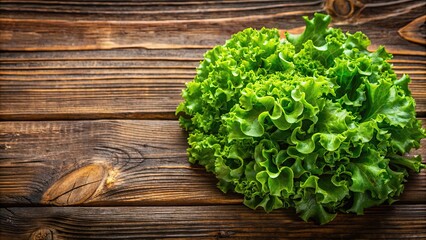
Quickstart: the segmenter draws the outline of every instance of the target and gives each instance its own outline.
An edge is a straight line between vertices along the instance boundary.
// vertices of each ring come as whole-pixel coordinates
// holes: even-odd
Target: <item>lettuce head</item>
[[[193,81],[188,82],[182,94],[184,100],[175,111],[180,114],[180,125],[189,132],[188,143],[189,162],[202,165],[217,176],[219,188],[224,192],[233,191],[244,195],[244,205],[254,209],[261,207],[267,212],[281,208],[294,208],[304,221],[312,219],[321,224],[331,222],[338,212],[362,214],[365,208],[395,201],[404,189],[404,183],[410,170],[418,172],[425,167],[421,162],[421,157],[408,157],[406,153],[420,146],[420,140],[425,137],[425,132],[415,114],[415,102],[408,87],[411,78],[405,74],[399,79],[387,61],[393,57],[382,46],[373,52],[366,50],[371,41],[362,32],[346,33],[336,28],[328,28],[331,18],[327,15],[315,14],[311,21],[305,16],[306,28],[302,34],[296,35],[286,33],[286,38],[281,40],[278,29],[246,29],[234,35],[222,46],[216,46],[205,54]]]

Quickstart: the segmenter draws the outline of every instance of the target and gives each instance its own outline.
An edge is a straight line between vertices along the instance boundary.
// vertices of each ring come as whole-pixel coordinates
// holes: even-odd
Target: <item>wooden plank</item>
[[[212,174],[207,174],[203,168],[191,166],[187,161],[186,148],[186,135],[176,121],[70,121],[58,122],[0,122],[0,130],[0,167],[0,204],[14,205],[43,204],[72,205],[81,203],[98,205],[105,204],[141,204],[145,205],[156,204],[178,204],[182,205],[219,203],[223,204],[241,202],[241,197],[233,195],[225,196],[215,187],[216,181]],[[90,184],[88,180],[83,183],[75,182],[88,176],[94,179],[99,175],[97,185],[85,186],[85,192],[81,192],[73,184],[79,186]],[[51,187],[56,183],[69,192],[62,194],[70,199],[57,198],[61,193],[57,194]],[[81,168],[92,166],[91,172],[86,175],[86,170]]]
[[[27,19],[18,18],[13,15],[0,16],[0,33],[3,37],[0,41],[0,49],[11,51],[43,51],[66,50],[82,50],[130,48],[165,49],[188,49],[209,48],[225,41],[231,34],[248,27],[260,27],[265,26],[279,28],[277,21],[286,21],[299,18],[297,25],[287,25],[288,29],[302,24],[301,15],[312,14],[322,9],[317,6],[309,9],[294,11],[287,9],[287,11],[274,14],[262,13],[257,13],[242,17],[234,16],[222,18],[213,17],[209,19],[200,12],[197,17],[188,19],[170,19],[170,14],[165,13],[160,16],[156,13],[155,18],[160,18],[165,15],[168,20],[156,20],[150,19],[150,15],[140,14],[145,19],[137,20],[115,20],[98,18],[89,20],[82,18],[77,21],[71,21],[65,18],[44,19],[37,14]]]
[[[195,69],[202,57],[202,50],[191,54],[187,51],[162,51],[168,55],[161,57],[161,50],[150,54],[148,50],[140,51],[114,50],[112,54],[99,51],[92,53],[84,52],[56,53],[49,59],[50,55],[46,52],[34,54],[8,53],[1,57],[0,82],[0,119],[7,120],[59,119],[86,119],[119,118],[149,119],[160,118],[175,119],[174,112],[181,99],[180,95],[185,83],[192,80],[195,74]],[[417,111],[422,117],[426,112],[426,61],[409,58],[397,57],[392,61],[399,76],[405,73],[410,74],[412,81],[410,87],[417,102]]]
[[[190,165],[187,161],[186,148],[186,135],[176,121],[120,120],[103,121],[0,122],[0,204],[8,206],[55,205],[193,205],[220,204],[240,204],[242,199],[240,195],[232,194],[224,195],[216,187],[216,181],[214,176],[205,172],[202,167]],[[405,191],[400,200],[404,203],[425,203],[426,195],[426,170],[418,174],[412,174],[407,182]],[[411,154],[422,155],[426,161],[426,138],[422,143],[422,147]]]
[[[162,20],[204,19],[217,18],[240,17],[250,16],[259,12],[270,15],[286,11],[312,8],[320,11],[322,2],[321,0],[307,2],[285,1],[255,1],[251,0],[242,2],[235,1],[161,1],[145,2],[123,1],[99,1],[95,2],[73,1],[4,1],[0,9],[5,11],[5,15],[10,12],[17,13],[22,17],[30,16],[31,14],[44,13],[42,17],[48,19],[59,14],[63,18],[70,19],[70,14],[76,15],[85,19],[92,19],[91,14],[97,14],[96,18],[104,19],[108,16],[111,20],[121,20],[140,19],[157,21]]]
[[[0,238],[8,239],[108,239],[119,236],[126,239],[148,239],[179,238],[216,239],[223,238],[238,239],[269,238],[296,239],[387,239],[426,238],[426,204],[402,205],[376,207],[366,211],[365,215],[359,216],[352,214],[339,214],[333,222],[322,226],[311,223],[306,223],[299,219],[293,211],[289,210],[274,211],[268,214],[260,210],[254,211],[243,206],[182,206],[138,207],[89,207],[69,208],[65,207],[35,208],[9,208],[0,210]]]
[[[190,81],[195,74],[195,67],[200,60],[205,50],[190,50],[186,49],[166,50],[127,49],[123,50],[100,51],[44,52],[25,53],[19,52],[6,52],[0,56],[1,71],[0,84],[0,119],[89,119],[112,118],[175,118],[174,110],[181,99],[180,93],[184,86],[184,82]]]

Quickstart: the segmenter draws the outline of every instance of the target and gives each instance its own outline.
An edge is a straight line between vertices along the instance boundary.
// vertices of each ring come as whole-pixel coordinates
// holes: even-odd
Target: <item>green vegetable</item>
[[[313,219],[322,224],[329,222],[340,212],[363,214],[364,209],[387,202],[392,203],[403,191],[403,183],[408,175],[407,170],[419,171],[426,166],[421,163],[421,157],[406,157],[405,153],[420,146],[420,140],[426,136],[425,131],[415,116],[415,103],[408,88],[410,78],[406,75],[398,79],[387,60],[392,58],[381,46],[374,52],[367,51],[370,41],[362,32],[344,33],[339,29],[327,28],[331,19],[328,15],[316,14],[312,20],[305,18],[306,30],[300,35],[286,34],[286,39],[280,39],[278,29],[247,29],[234,35],[222,46],[217,46],[206,53],[194,80],[188,83],[182,94],[184,101],[177,107],[177,113],[181,113],[180,122],[182,127],[189,131],[189,162],[200,164],[217,176],[219,188],[224,192],[231,190],[244,195],[244,204],[254,209],[262,206],[267,212],[280,208],[294,207],[304,221]]]

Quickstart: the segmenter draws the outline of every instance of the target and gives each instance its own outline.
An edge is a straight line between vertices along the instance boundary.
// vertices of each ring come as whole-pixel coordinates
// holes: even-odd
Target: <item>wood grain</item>
[[[88,204],[95,205],[155,205],[228,204],[241,202],[241,197],[234,195],[225,196],[215,187],[216,181],[214,176],[206,173],[203,168],[189,165],[186,150],[187,146],[186,135],[176,121],[56,121],[54,122],[0,122],[0,204],[14,206],[47,204],[62,205]],[[411,200],[416,201],[416,196]]]
[[[1,9],[5,11],[5,15],[13,13],[19,17],[24,18],[37,13],[44,13],[40,17],[46,19],[53,19],[56,15],[69,20],[71,16],[77,16],[86,20],[93,19],[96,13],[95,19],[122,20],[135,20],[168,21],[190,20],[205,21],[205,19],[219,19],[238,18],[262,14],[267,15],[271,15],[284,12],[313,9],[321,11],[322,0],[305,2],[289,1],[268,1],[250,0],[243,3],[235,1],[160,1],[146,2],[124,1],[97,1],[93,2],[77,1],[5,1]]]
[[[292,210],[280,210],[267,214],[260,210],[254,211],[243,206],[184,206],[178,207],[172,206],[150,207],[91,207],[67,208],[63,207],[47,208],[9,208],[0,210],[0,236],[4,239],[27,239],[39,235],[50,237],[54,239],[108,239],[115,235],[127,239],[154,239],[173,238],[186,239],[190,238],[203,239],[217,239],[221,238],[240,239],[251,239],[256,238],[269,239],[389,239],[426,238],[426,204],[408,205],[382,206],[369,209],[362,217],[351,214],[339,214],[333,222],[324,226],[301,222]]]
[[[75,52],[55,52],[55,56],[49,59],[48,52],[29,54],[11,53],[4,54],[1,58],[0,85],[2,101],[0,103],[0,120],[61,119],[140,118],[147,119],[160,118],[175,119],[174,112],[181,99],[180,94],[186,82],[191,81],[195,74],[195,69],[202,57],[203,51],[193,52],[192,56],[187,50],[178,50],[168,51],[162,58],[155,55],[166,51],[130,50],[117,50],[107,53],[99,51],[93,53],[89,51]],[[400,76],[404,73],[409,74],[412,79],[410,87],[417,102],[417,111],[422,117],[426,112],[426,61],[414,58],[397,57],[392,62],[396,72]]]
[[[193,79],[195,70],[205,51],[218,44],[222,44],[234,33],[248,27],[260,28],[264,26],[293,31],[304,25],[301,15],[311,15],[316,11],[322,11],[322,1],[305,2],[285,1],[250,1],[246,3],[210,1],[206,4],[195,2],[166,2],[144,3],[127,1],[118,3],[112,1],[88,3],[80,1],[6,1],[0,7],[0,48],[3,52],[0,56],[0,120],[35,120],[90,119],[117,118],[122,119],[176,119],[173,113],[181,100],[180,93],[185,83]],[[398,74],[409,73],[413,80],[410,86],[417,101],[418,116],[426,116],[426,59],[424,46],[410,42],[396,35],[397,31],[411,22],[413,18],[424,15],[422,1],[395,1],[368,2],[357,15],[342,19],[336,18],[333,24],[345,31],[363,31],[371,38],[373,51],[379,45],[385,45],[389,51],[395,55],[395,70]]]
[[[41,205],[51,204],[57,205],[171,205],[241,204],[242,197],[235,194],[224,195],[215,187],[216,181],[214,176],[205,172],[202,167],[190,165],[187,160],[186,149],[186,134],[180,128],[177,121],[121,120],[109,121],[108,120],[94,121],[14,122],[0,122],[0,204],[10,206]],[[411,174],[400,202],[406,203],[425,203],[426,195],[426,170],[418,174]],[[411,154],[422,155],[426,161],[426,141],[422,141],[422,147]]]
[[[210,11],[195,5],[185,5],[180,9],[170,6],[173,13],[163,12],[168,9],[160,5],[163,14],[158,14],[157,10],[142,6],[145,12],[138,12],[134,6],[129,6],[136,14],[123,14],[124,9],[117,6],[108,6],[117,14],[113,14],[99,6],[87,5],[79,6],[70,13],[65,12],[73,6],[67,5],[60,7],[42,4],[8,3],[2,5],[0,15],[0,33],[4,36],[0,41],[0,48],[9,51],[47,51],[126,48],[132,47],[153,49],[188,48],[210,48],[215,45],[223,43],[230,35],[247,27],[259,28],[264,27],[271,27],[288,30],[305,25],[300,16],[311,15],[315,12],[324,12],[322,5],[323,1],[313,1],[311,2],[292,2],[284,3],[277,7],[274,2],[262,2],[262,6],[248,11],[244,4],[235,4],[236,11],[228,11],[223,8],[224,4],[209,4],[204,6]],[[411,21],[413,17],[418,17],[424,14],[423,8],[426,4],[421,1],[405,1],[396,0],[366,5],[361,14],[351,21],[334,21],[345,31],[355,31],[362,30],[373,39],[375,44],[384,44],[395,49],[404,49],[422,52],[421,47],[394,36],[397,30]],[[44,10],[42,15],[39,10]],[[189,10],[190,14],[186,15]]]

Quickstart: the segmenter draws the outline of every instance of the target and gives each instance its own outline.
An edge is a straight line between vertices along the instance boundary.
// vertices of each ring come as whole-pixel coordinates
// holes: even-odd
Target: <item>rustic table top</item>
[[[187,162],[186,147],[186,133],[180,129],[174,111],[181,99],[180,94],[185,82],[192,80],[203,53],[217,44],[221,44],[233,34],[245,28],[275,27],[283,31],[300,32],[304,24],[301,15],[312,16],[314,12],[327,12],[334,15],[333,25],[352,32],[361,30],[371,38],[373,51],[379,45],[386,45],[388,51],[394,55],[392,62],[398,75],[409,73],[412,79],[410,88],[417,102],[418,118],[426,118],[426,100],[425,1],[391,0],[280,1],[276,0],[146,1],[64,1],[2,0],[0,4],[0,202],[0,239],[96,239],[119,238],[134,239],[171,237],[182,238],[250,238],[254,237],[309,238],[426,238],[426,171],[410,177],[400,201],[390,206],[372,207],[362,216],[340,213],[332,223],[322,226],[300,220],[293,210],[277,210],[267,215],[261,210],[254,211],[242,205],[242,197],[235,194],[224,195],[216,187],[215,177],[199,166],[192,166]],[[426,158],[426,143],[423,139],[421,148],[413,152]]]

